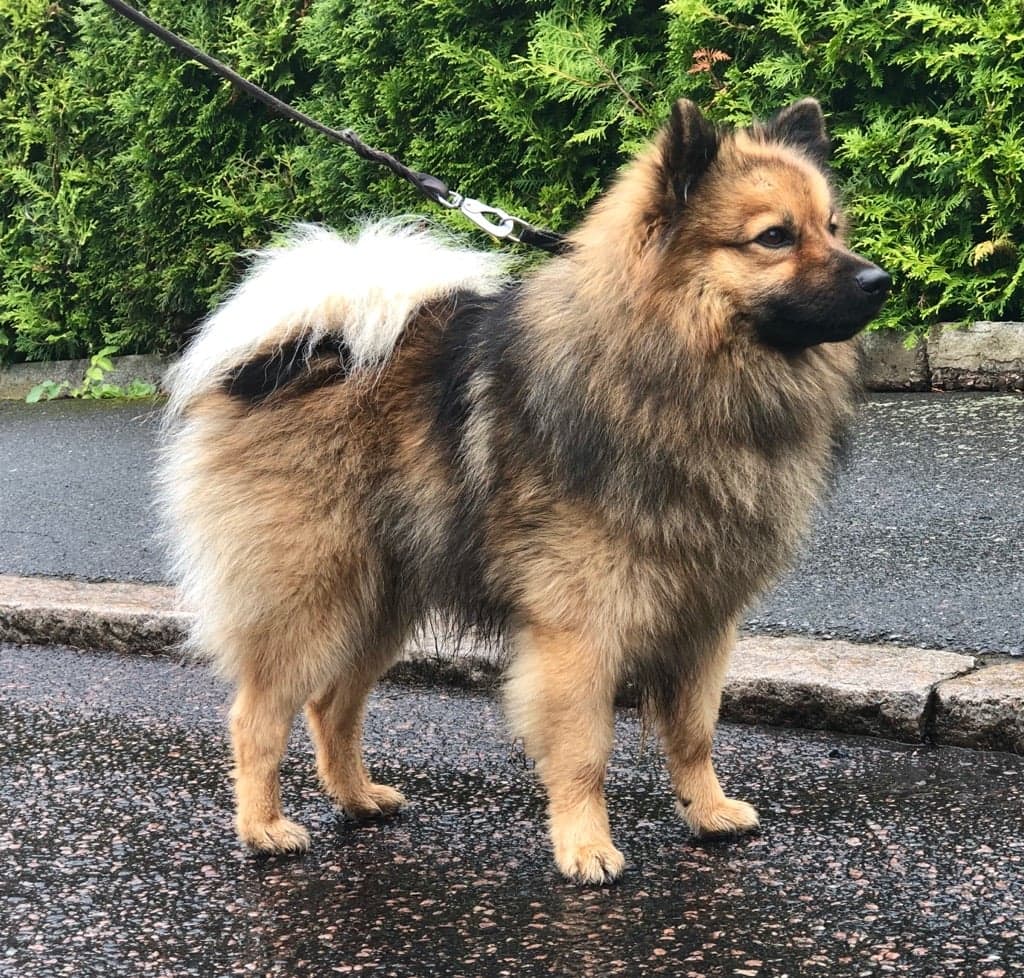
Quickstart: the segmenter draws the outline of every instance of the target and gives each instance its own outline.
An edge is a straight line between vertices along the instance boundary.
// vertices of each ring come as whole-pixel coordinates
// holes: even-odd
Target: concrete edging
[[[80,384],[90,363],[88,359],[58,361],[21,363],[0,368],[0,400],[25,400],[32,388],[45,381],[61,382],[66,381],[73,386]],[[152,383],[159,389],[169,362],[167,357],[156,355],[129,355],[112,358],[114,369],[105,375],[104,382],[125,388],[135,379]]]
[[[1024,753],[1024,660],[982,665],[974,657],[951,652],[796,637],[743,636],[737,644],[723,696],[722,717],[729,720],[830,730],[914,742],[925,742]],[[62,644],[85,649],[129,653],[174,654],[185,634],[191,616],[178,608],[174,588],[131,584],[92,584],[50,579],[0,576],[0,641],[22,644]],[[470,644],[455,652],[444,642],[426,638],[410,644],[403,662],[392,670],[397,676],[446,685],[479,686],[496,684],[500,671],[498,654]]]
[[[962,329],[952,323],[934,326],[926,338],[911,348],[906,347],[904,334],[891,330],[864,333],[862,340],[864,355],[864,381],[869,390],[880,391],[955,390],[1024,391],[1024,323],[978,321]]]
[[[1024,391],[1024,323],[979,321],[965,328],[943,323],[933,328],[926,339],[908,350],[903,334],[893,330],[865,333],[862,338],[865,386],[873,391],[967,390]],[[80,383],[89,360],[16,364],[0,369],[0,400],[23,400],[34,385],[47,380]],[[125,387],[134,379],[142,379],[160,387],[169,359],[158,355],[134,355],[114,358],[115,369],[105,378],[111,383]]]

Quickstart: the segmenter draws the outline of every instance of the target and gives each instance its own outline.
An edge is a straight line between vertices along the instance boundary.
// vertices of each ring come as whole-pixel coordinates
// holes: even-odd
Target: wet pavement
[[[100,580],[161,582],[167,579],[165,553],[158,539],[153,479],[161,416],[151,401],[129,402],[65,400],[32,405],[0,401],[0,573]]]
[[[0,645],[0,974],[7,978],[266,975],[295,977],[336,974],[462,978],[501,976],[854,976],[899,975],[997,978],[1024,973],[1024,757],[901,745],[818,734],[723,726],[717,745],[718,770],[729,791],[759,806],[764,833],[742,841],[698,845],[675,817],[659,750],[643,740],[636,714],[621,713],[608,791],[614,836],[629,860],[623,881],[609,889],[575,887],[557,877],[546,849],[541,792],[519,749],[508,741],[494,699],[482,694],[383,684],[375,695],[368,723],[368,761],[376,777],[401,788],[411,801],[404,813],[387,822],[360,824],[338,817],[316,787],[309,739],[297,728],[284,771],[285,807],[311,829],[314,849],[303,858],[255,858],[233,841],[225,727],[229,691],[205,670],[156,659]]]
[[[955,393],[871,395],[858,415],[848,458],[834,492],[816,522],[806,551],[796,567],[749,617],[747,626],[756,631],[836,636],[862,642],[880,641],[970,651],[1024,654],[1024,410],[1024,396]]]
[[[979,652],[1024,653],[1024,439],[1024,398],[1018,395],[914,394],[870,396],[861,410],[846,465],[798,564],[750,616],[747,627],[759,632],[812,634]],[[66,401],[34,406],[0,401],[0,573],[63,576],[94,580],[161,581],[167,579],[152,499],[153,454],[159,430],[159,415],[149,405]]]

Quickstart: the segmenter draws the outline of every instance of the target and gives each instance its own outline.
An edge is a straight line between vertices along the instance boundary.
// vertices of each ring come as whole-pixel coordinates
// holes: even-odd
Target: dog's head
[[[711,125],[692,102],[679,100],[646,162],[646,253],[655,255],[660,289],[670,291],[685,278],[688,294],[697,286],[728,320],[752,331],[758,342],[788,351],[849,339],[867,325],[881,309],[891,285],[888,273],[845,246],[844,220],[827,172],[829,142],[820,105],[806,98],[778,112],[769,122],[731,131]]]

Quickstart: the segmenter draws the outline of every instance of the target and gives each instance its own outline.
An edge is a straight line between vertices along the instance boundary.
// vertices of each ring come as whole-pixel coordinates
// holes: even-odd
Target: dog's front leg
[[[695,834],[702,837],[737,834],[755,830],[759,825],[758,813],[749,803],[725,797],[712,764],[712,744],[730,652],[735,640],[735,628],[729,627],[699,646],[687,651],[674,684],[665,695],[655,698],[655,708],[680,813]]]
[[[556,864],[566,877],[577,882],[608,883],[622,872],[625,857],[612,843],[604,795],[604,778],[613,738],[615,677],[610,667],[592,647],[578,636],[562,630],[531,628],[519,635],[519,648],[508,685],[506,701],[514,731],[523,738],[527,753],[536,760],[537,770],[548,793],[550,832]]]

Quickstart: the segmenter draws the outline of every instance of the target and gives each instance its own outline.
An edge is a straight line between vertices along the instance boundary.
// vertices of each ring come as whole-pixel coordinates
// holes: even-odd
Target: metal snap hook
[[[463,198],[458,207],[459,211],[469,220],[483,230],[495,237],[501,239],[511,236],[516,226],[515,219],[501,208],[485,204],[478,200],[469,197]]]

